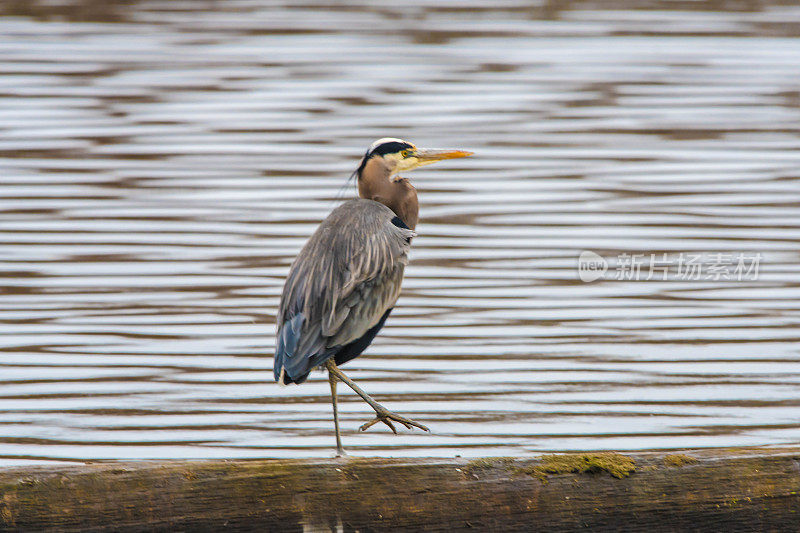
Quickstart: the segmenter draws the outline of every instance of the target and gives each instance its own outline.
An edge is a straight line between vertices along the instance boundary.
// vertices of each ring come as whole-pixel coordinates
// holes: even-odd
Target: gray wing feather
[[[398,296],[405,266],[401,263],[393,270],[363,283],[347,297],[344,303],[349,309],[347,316],[335,333],[331,336],[328,342],[329,346],[343,345],[359,338],[378,321],[385,311],[393,306]]]
[[[346,202],[334,210],[321,224],[295,259],[285,283],[278,315],[278,344],[275,356],[275,375],[278,380],[281,368],[285,368],[291,379],[303,381],[310,370],[332,355],[336,348],[358,339],[379,321],[384,312],[394,305],[399,293],[413,230],[396,226],[391,220],[396,216],[388,207],[371,200],[359,199]],[[283,341],[285,329],[297,315],[303,315],[302,326],[290,343]],[[290,354],[283,346],[293,348]]]

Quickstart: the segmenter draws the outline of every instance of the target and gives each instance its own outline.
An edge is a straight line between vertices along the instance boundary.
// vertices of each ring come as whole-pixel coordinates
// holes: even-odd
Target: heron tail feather
[[[273,369],[274,379],[282,385],[290,384],[294,382],[292,368],[297,365],[297,359],[302,359],[294,355],[301,335],[302,327],[305,318],[303,314],[299,313],[283,324],[277,338],[276,348]]]

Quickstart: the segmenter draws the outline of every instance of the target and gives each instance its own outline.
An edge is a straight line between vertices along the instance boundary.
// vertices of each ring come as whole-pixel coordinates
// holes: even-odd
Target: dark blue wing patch
[[[397,227],[399,227],[405,229],[410,229],[407,225],[400,217],[396,216],[395,216],[391,219],[391,223]]]
[[[396,216],[394,217],[393,217],[391,221],[394,226],[404,229],[410,229],[400,217]],[[406,243],[410,244],[411,240],[411,237],[406,237],[405,239]]]

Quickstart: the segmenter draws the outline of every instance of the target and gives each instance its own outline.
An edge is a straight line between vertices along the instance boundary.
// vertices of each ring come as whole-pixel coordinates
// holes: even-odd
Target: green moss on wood
[[[627,477],[636,470],[635,461],[631,458],[617,453],[605,452],[606,453],[588,454],[545,455],[541,457],[541,462],[519,470],[520,472],[537,477],[545,482],[549,475],[558,474],[577,473],[581,474],[606,472],[617,479]]]
[[[699,461],[695,458],[684,454],[669,454],[664,457],[663,460],[664,465],[668,467],[679,467],[691,464],[697,463]]]

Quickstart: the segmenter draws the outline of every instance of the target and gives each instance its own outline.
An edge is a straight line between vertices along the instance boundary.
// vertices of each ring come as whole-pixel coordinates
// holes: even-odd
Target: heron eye
[[[402,157],[406,158],[410,156],[412,151],[407,149],[402,151],[401,152]]]

